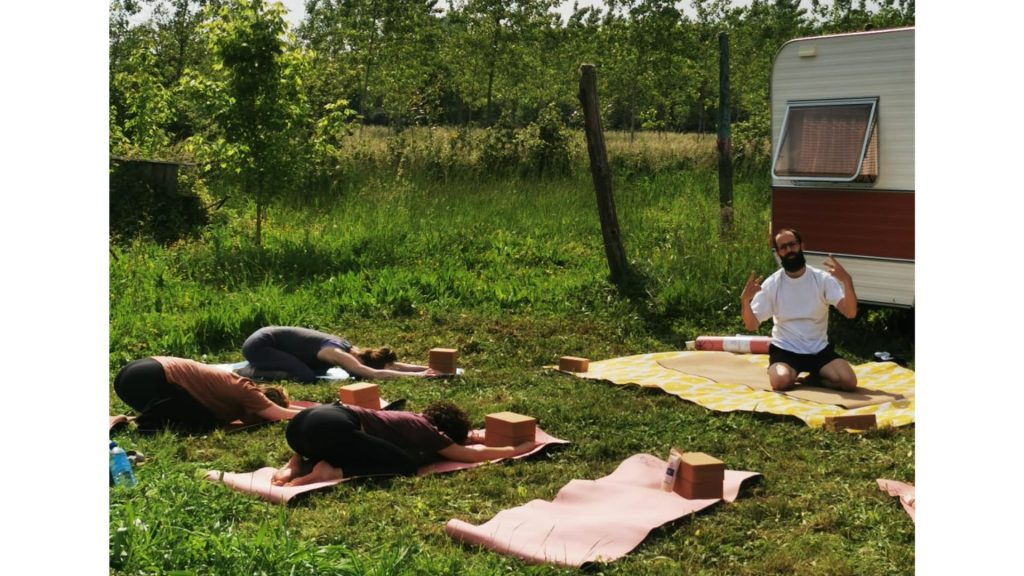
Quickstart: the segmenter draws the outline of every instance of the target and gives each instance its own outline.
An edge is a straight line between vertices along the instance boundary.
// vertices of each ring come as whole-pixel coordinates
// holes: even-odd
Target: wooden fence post
[[[726,32],[720,32],[718,36],[719,44],[719,82],[720,86],[717,147],[719,155],[718,174],[720,213],[720,233],[727,233],[731,231],[733,226],[733,170],[731,150],[731,142],[729,94],[729,54],[728,37]]]
[[[604,244],[612,282],[621,288],[626,277],[628,265],[619,230],[612,191],[611,176],[601,124],[596,85],[596,73],[592,64],[583,64],[580,69],[580,86],[579,97],[583,110],[588,151]]]

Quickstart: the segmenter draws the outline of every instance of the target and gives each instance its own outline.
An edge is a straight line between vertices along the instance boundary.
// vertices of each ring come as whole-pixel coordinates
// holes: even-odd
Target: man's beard
[[[781,264],[785,271],[790,273],[798,271],[804,267],[806,262],[803,252],[799,251],[800,252],[792,252],[786,255],[781,258]]]

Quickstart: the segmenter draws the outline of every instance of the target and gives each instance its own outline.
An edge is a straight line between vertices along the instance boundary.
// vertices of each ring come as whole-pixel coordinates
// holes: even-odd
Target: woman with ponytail
[[[372,349],[359,348],[344,338],[302,327],[269,326],[259,329],[247,338],[242,348],[243,355],[250,365],[252,377],[266,379],[290,379],[308,383],[315,382],[317,377],[326,373],[329,368],[337,366],[354,376],[372,379],[385,379],[409,376],[423,377],[438,375],[435,371],[420,365],[400,363],[394,351],[387,347]]]

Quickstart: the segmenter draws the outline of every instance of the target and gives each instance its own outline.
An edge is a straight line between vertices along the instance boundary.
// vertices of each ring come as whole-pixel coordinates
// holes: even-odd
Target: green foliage
[[[753,413],[714,413],[659,392],[579,380],[542,370],[564,353],[597,359],[680,348],[698,334],[732,334],[743,330],[736,302],[747,272],[776,267],[763,243],[769,207],[767,177],[740,180],[735,189],[735,233],[726,239],[717,233],[717,190],[712,169],[660,170],[614,181],[624,241],[646,283],[631,297],[609,285],[589,175],[558,179],[483,180],[364,176],[335,205],[310,214],[283,208],[274,211],[263,250],[243,240],[251,230],[253,205],[222,208],[199,237],[165,247],[143,238],[112,247],[110,278],[110,372],[134,358],[163,353],[213,361],[238,361],[242,340],[260,325],[305,325],[339,333],[367,346],[390,344],[404,360],[422,361],[431,347],[457,346],[466,375],[448,382],[390,381],[382,385],[386,398],[406,397],[414,411],[441,397],[463,405],[477,424],[496,409],[535,414],[547,431],[574,443],[547,456],[448,475],[348,483],[283,509],[201,480],[206,469],[245,471],[282,464],[290,455],[280,423],[243,434],[214,433],[203,437],[140,436],[130,429],[116,434],[120,445],[147,453],[151,461],[138,469],[139,488],[110,492],[111,573],[247,573],[425,574],[564,573],[450,541],[442,529],[450,517],[477,523],[534,498],[550,499],[569,479],[602,477],[632,453],[663,455],[674,445],[719,455],[734,469],[757,470],[766,477],[736,502],[657,529],[629,555],[599,570],[607,574],[754,574],[777,573],[884,575],[913,572],[915,528],[894,500],[876,489],[874,478],[914,479],[914,429],[881,430],[861,435],[825,433],[789,419]],[[913,340],[904,333],[905,313],[868,310],[854,321],[832,319],[834,340],[842,352],[859,363],[881,348],[913,362]],[[332,401],[337,386],[286,384],[293,398]],[[128,410],[111,391],[111,414]]]
[[[573,152],[573,142],[572,133],[564,126],[557,108],[553,105],[549,105],[540,114],[536,121],[527,126],[524,132],[524,161],[519,164],[523,169],[533,171],[539,177],[556,175],[563,176],[570,172]]]
[[[142,37],[134,46],[124,48],[126,52],[118,67],[111,72],[110,85],[110,148],[112,153],[127,156],[153,158],[169,146],[172,140],[167,128],[173,116],[171,91],[163,85],[155,71],[158,62],[152,51],[152,44]]]
[[[113,161],[109,179],[110,201],[109,225],[111,243],[123,243],[140,236],[162,243],[169,243],[196,234],[208,221],[206,203],[208,198],[204,183],[194,169],[186,168],[179,170],[177,193],[172,195],[153,179],[150,168],[134,162]]]
[[[727,0],[695,0],[692,19],[664,0],[632,0],[578,10],[563,26],[552,13],[553,1],[454,1],[442,15],[431,1],[323,1],[310,4],[298,41],[288,34],[279,7],[256,0],[164,0],[148,22],[131,25],[138,3],[116,0],[110,14],[111,152],[195,160],[203,171],[183,170],[179,187],[212,208],[202,216],[181,212],[122,172],[111,173],[110,376],[131,359],[158,354],[237,362],[244,337],[264,324],[304,325],[344,334],[365,345],[388,344],[413,362],[437,345],[458,347],[466,375],[448,382],[388,381],[386,398],[406,397],[414,410],[442,397],[463,405],[478,424],[488,412],[509,409],[538,416],[545,429],[574,443],[541,458],[447,475],[345,484],[285,510],[201,480],[207,469],[242,471],[281,464],[289,455],[281,423],[244,434],[183,437],[117,432],[119,443],[149,455],[135,490],[111,490],[110,569],[113,574],[428,574],[565,573],[452,542],[442,530],[449,517],[478,523],[533,498],[550,499],[571,478],[597,478],[637,451],[663,455],[673,445],[715,453],[735,469],[760,470],[766,478],[736,502],[657,529],[629,556],[596,570],[606,574],[900,574],[914,571],[914,527],[895,502],[874,487],[875,477],[914,479],[914,429],[883,430],[855,436],[811,430],[790,419],[750,413],[716,414],[661,393],[573,379],[542,370],[563,354],[600,358],[676,349],[697,335],[742,332],[737,295],[749,270],[771,271],[776,265],[763,247],[768,218],[767,81],[774,49],[796,35],[913,24],[914,0],[883,0],[875,12],[853,2],[813,3],[810,15],[795,2],[761,2],[737,9]],[[596,62],[622,236],[637,275],[624,293],[609,285],[576,101],[579,64]],[[717,32],[730,33],[735,143],[737,170],[733,235],[719,235],[714,138],[671,131],[713,129],[717,97]],[[832,318],[833,339],[842,353],[861,363],[881,349],[914,363],[913,312],[867,309],[854,321]],[[289,385],[293,397],[326,402],[336,397],[335,385]],[[260,247],[248,242],[265,220],[271,224]],[[112,414],[129,410],[109,389]],[[390,124],[391,130],[369,126],[353,130],[359,120]],[[615,132],[630,125],[653,134]]]
[[[224,151],[221,159],[238,177],[244,192],[251,195],[257,204],[255,243],[261,244],[262,210],[270,197],[279,192],[292,190],[299,178],[308,152],[308,126],[309,114],[301,84],[301,78],[308,63],[308,55],[301,50],[291,47],[284,38],[286,27],[282,5],[276,3],[268,6],[261,0],[231,0],[219,9],[216,18],[209,21],[209,47],[215,59],[213,82],[207,87],[226,96],[217,100],[224,105],[214,110],[214,118],[223,137],[213,140],[213,147]]]

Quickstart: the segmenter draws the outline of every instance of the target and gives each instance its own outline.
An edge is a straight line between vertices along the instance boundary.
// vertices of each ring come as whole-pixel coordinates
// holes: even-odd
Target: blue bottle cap
[[[109,445],[108,449],[111,449],[117,446],[117,444],[115,441],[111,441]]]

